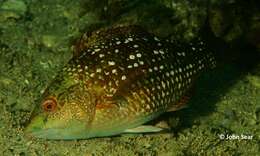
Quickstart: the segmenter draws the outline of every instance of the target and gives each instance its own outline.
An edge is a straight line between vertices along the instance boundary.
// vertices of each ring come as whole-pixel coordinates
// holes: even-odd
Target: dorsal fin
[[[74,51],[73,56],[76,57],[78,56],[91,45],[97,45],[97,43],[101,43],[102,45],[102,41],[106,42],[104,41],[110,40],[114,38],[118,38],[132,34],[140,36],[146,36],[151,35],[145,31],[142,27],[134,25],[129,25],[131,26],[115,26],[115,28],[105,28],[94,31],[89,31],[85,33],[81,36],[79,40],[76,41],[73,47]]]

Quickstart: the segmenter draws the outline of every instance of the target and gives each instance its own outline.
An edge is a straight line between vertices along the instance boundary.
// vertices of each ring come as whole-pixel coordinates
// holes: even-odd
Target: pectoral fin
[[[150,125],[142,125],[135,128],[129,129],[127,129],[123,132],[125,133],[151,133],[163,131],[164,129],[162,128]]]

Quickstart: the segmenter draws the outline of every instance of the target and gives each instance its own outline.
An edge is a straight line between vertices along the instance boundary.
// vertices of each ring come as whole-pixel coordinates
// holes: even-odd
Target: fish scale
[[[51,85],[47,88],[43,97],[43,105],[51,95],[59,107],[53,111],[47,113],[39,109],[35,112],[44,114],[46,122],[42,131],[34,133],[38,137],[53,139],[71,139],[97,137],[114,135],[122,133],[126,130],[137,127],[169,110],[173,110],[178,108],[178,102],[191,88],[194,81],[202,71],[215,66],[215,60],[212,54],[206,50],[205,45],[200,39],[186,44],[160,38],[152,34],[137,26],[125,26],[96,31],[90,34],[85,33],[75,46],[76,51],[74,56],[58,75]],[[71,132],[74,127],[70,127],[71,121],[76,119],[83,125],[83,130],[79,130]],[[49,131],[53,129],[56,131],[62,131],[58,134]],[[67,113],[70,107],[73,112]],[[50,117],[50,124],[47,122]],[[78,87],[84,91],[79,91]],[[61,123],[61,127],[57,126]]]

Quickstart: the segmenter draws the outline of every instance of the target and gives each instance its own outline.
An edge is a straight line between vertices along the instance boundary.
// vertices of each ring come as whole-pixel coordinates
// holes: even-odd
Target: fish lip
[[[58,140],[63,139],[64,141],[64,137],[61,132],[62,128],[51,128],[43,129],[39,127],[26,127],[24,132],[25,132],[26,135],[30,137],[37,138],[52,140]]]
[[[24,133],[31,136],[37,136],[37,133],[40,133],[46,131],[46,129],[42,129],[41,127],[31,127],[30,124],[26,127],[25,128]]]
[[[34,126],[32,123],[32,125],[25,128],[24,132],[28,137],[44,139],[49,140],[68,140],[83,139],[83,138],[85,139],[87,135],[86,133],[78,133],[77,131],[78,129],[69,129],[69,130],[64,129],[64,127],[58,127],[52,128],[54,127],[48,128],[46,128],[46,127],[42,125],[38,126],[40,125]],[[84,130],[81,128],[80,127],[79,130],[84,132],[85,131],[87,132],[85,128],[83,126]]]
[[[57,135],[58,133],[57,134],[58,130],[56,129],[38,129],[40,130],[35,130],[37,131],[33,130],[29,132],[26,132],[28,135],[36,138],[42,138],[47,139],[50,137],[46,136],[50,134],[50,132],[55,133],[55,130]]]
[[[62,128],[45,128],[44,125],[39,125],[35,126],[34,124],[30,124],[26,127],[25,128],[24,133],[28,136],[30,137],[46,139],[58,139],[62,137],[60,132],[62,131]]]

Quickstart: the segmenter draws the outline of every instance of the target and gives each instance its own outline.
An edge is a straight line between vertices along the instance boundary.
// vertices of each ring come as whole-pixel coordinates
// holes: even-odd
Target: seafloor
[[[190,1],[185,0],[181,1],[161,0],[156,1],[120,0],[97,1],[83,0],[79,1],[43,0],[0,0],[0,156],[19,155],[47,155],[86,155],[117,155],[121,156],[132,155],[157,155],[161,156],[188,155],[260,155],[260,73],[259,40],[254,40],[256,48],[239,45],[238,38],[243,36],[241,17],[236,20],[226,20],[226,22],[237,22],[229,32],[223,35],[222,31],[226,32],[222,26],[231,25],[223,22],[226,14],[221,15],[220,8],[236,4],[236,1],[212,1],[213,15],[211,21],[211,28],[219,38],[218,40],[211,40],[212,50],[222,55],[219,63],[216,69],[204,74],[195,85],[193,95],[188,103],[189,107],[179,111],[165,114],[159,120],[166,121],[172,129],[167,133],[129,135],[73,141],[51,141],[26,137],[23,132],[25,123],[27,122],[31,112],[36,104],[35,102],[54,76],[71,57],[72,53],[71,45],[83,32],[107,26],[122,24],[137,24],[160,36],[178,39],[182,38],[186,40],[195,36],[207,18],[207,5],[198,0]],[[259,24],[251,30],[259,29]],[[220,40],[224,42],[220,44],[214,43]],[[235,19],[232,14],[230,19]]]

